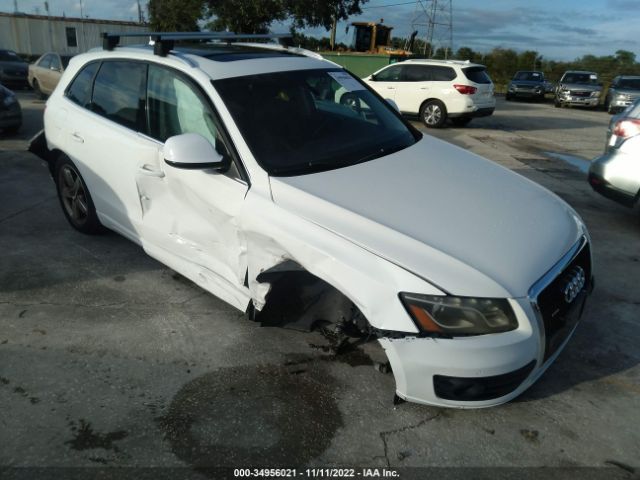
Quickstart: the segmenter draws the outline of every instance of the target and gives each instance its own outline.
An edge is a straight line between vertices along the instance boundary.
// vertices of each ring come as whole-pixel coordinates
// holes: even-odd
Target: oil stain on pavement
[[[303,465],[326,450],[338,428],[343,424],[334,395],[336,382],[319,362],[310,362],[304,370],[292,366],[256,365],[226,368],[207,373],[186,384],[175,396],[166,414],[158,419],[160,425],[176,456],[197,470],[212,467],[276,465]]]

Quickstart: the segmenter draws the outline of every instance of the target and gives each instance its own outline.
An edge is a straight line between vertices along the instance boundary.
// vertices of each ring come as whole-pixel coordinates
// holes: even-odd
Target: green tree
[[[199,31],[197,22],[203,16],[204,10],[204,0],[149,0],[147,5],[149,13],[151,26],[154,31]]]
[[[616,60],[619,64],[626,65],[632,65],[636,63],[636,56],[633,52],[625,50],[616,50],[615,55]]]
[[[316,27],[323,27],[327,30],[331,28],[333,21],[346,20],[349,16],[361,13],[361,5],[369,0],[327,0],[323,1],[311,0],[205,0],[210,14],[216,17],[208,26],[217,30],[229,30],[238,33],[265,33],[273,21],[291,20],[295,28]]]

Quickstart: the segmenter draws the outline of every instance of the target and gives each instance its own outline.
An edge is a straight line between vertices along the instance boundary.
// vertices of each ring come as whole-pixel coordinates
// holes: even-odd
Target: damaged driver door
[[[217,296],[240,309],[246,308],[249,300],[248,290],[244,285],[246,266],[246,249],[238,225],[248,186],[241,178],[217,116],[201,90],[182,73],[151,64],[149,68],[147,99],[151,137],[165,144],[154,162],[140,163],[136,176],[136,182],[140,199],[142,244],[147,253]],[[197,142],[182,142],[182,148],[174,148],[176,139],[186,138]],[[179,162],[166,162],[174,154],[181,157]],[[226,166],[214,165],[216,159]],[[212,163],[207,162],[209,156]]]

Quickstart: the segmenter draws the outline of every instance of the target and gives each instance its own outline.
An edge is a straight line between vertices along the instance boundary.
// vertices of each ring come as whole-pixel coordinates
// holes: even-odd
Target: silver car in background
[[[636,99],[640,98],[640,76],[620,75],[613,79],[606,96],[604,105],[606,110],[611,114],[620,112],[632,104]]]
[[[588,180],[593,189],[604,196],[629,207],[637,207],[640,196],[640,97],[623,112],[612,117],[607,134],[607,142],[604,154],[593,160],[589,171]]]
[[[595,72],[583,71],[565,71],[556,88],[554,103],[554,107],[560,107],[564,105],[583,106],[595,108],[599,105],[602,88],[602,83],[599,82],[598,76]]]

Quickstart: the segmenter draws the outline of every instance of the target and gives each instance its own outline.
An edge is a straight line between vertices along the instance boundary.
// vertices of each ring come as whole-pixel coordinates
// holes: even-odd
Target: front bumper
[[[533,89],[521,89],[515,88],[517,89],[512,89],[508,90],[508,94],[510,97],[529,98],[542,99],[545,95],[544,89],[537,91]]]
[[[583,237],[552,270],[554,276],[545,275],[533,288],[528,297],[510,300],[519,322],[519,329],[505,333],[452,339],[407,337],[398,339],[384,338],[379,341],[388,356],[396,381],[396,393],[400,398],[417,403],[458,408],[477,408],[495,406],[513,399],[530,387],[546,370],[558,356],[574,332],[593,284],[591,272],[591,258],[587,240]],[[554,294],[558,282],[563,282],[567,272],[576,266],[577,262],[584,263],[589,280],[571,305],[560,312],[549,315],[548,292]]]
[[[558,95],[558,99],[561,103],[566,104],[577,106],[595,107],[599,105],[599,97],[583,97],[566,94]]]

